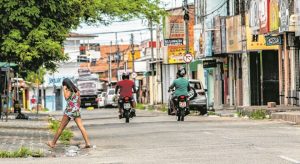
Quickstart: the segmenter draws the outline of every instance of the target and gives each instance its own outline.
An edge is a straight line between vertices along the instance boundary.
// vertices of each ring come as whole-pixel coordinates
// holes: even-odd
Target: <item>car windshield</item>
[[[201,86],[199,82],[190,82],[190,87],[194,88],[195,89],[201,89]]]

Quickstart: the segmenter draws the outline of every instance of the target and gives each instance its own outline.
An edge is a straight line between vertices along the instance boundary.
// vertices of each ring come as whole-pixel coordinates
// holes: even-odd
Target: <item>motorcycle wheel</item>
[[[182,120],[179,118],[181,117],[180,110],[178,107],[176,112],[177,120],[178,121]]]
[[[129,112],[127,111],[125,111],[124,115],[125,113],[125,123],[129,123]]]
[[[181,117],[181,121],[184,121],[185,114],[185,110],[183,108],[181,111],[181,115],[180,113]]]

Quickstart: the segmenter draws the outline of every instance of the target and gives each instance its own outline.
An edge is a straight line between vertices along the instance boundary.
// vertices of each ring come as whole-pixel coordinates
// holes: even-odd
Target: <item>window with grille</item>
[[[184,24],[182,23],[171,23],[170,29],[171,27],[170,31],[171,35],[176,34],[184,34]]]

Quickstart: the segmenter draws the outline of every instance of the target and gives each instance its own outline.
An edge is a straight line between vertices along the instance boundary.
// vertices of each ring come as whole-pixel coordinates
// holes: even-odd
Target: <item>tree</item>
[[[159,17],[165,13],[164,10],[159,7],[160,0],[25,0],[0,0],[0,60],[3,61],[15,62],[20,64],[20,69],[24,70],[37,71],[42,65],[47,69],[55,70],[56,66],[56,63],[68,59],[68,58],[63,52],[62,45],[71,30],[76,28],[83,22],[90,24],[100,23],[104,24],[108,24],[115,19],[127,20],[134,17],[143,17],[147,18],[151,17],[155,21],[159,21]]]

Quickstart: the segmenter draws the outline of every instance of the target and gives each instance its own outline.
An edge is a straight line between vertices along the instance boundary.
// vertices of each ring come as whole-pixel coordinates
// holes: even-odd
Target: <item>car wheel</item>
[[[204,106],[200,106],[200,109],[199,107],[200,110],[199,109],[200,114],[200,115],[204,115],[207,114],[207,108]]]

